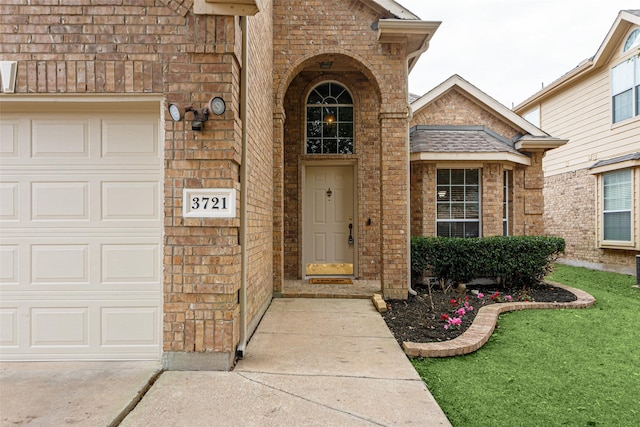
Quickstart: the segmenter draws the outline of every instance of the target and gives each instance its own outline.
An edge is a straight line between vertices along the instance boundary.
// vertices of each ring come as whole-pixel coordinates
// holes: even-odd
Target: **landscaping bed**
[[[567,290],[542,283],[521,288],[505,288],[488,285],[471,286],[467,289],[448,289],[444,290],[438,285],[432,285],[431,296],[426,285],[415,286],[416,296],[409,295],[408,300],[393,300],[387,301],[388,310],[383,317],[389,328],[400,345],[405,341],[424,343],[450,340],[459,336],[471,325],[479,309],[484,305],[497,304],[508,301],[565,302],[576,301],[576,296]]]

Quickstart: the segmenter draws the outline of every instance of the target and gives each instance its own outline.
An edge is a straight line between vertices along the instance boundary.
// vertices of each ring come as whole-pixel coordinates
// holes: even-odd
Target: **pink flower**
[[[453,326],[460,326],[462,321],[461,318],[457,317],[453,317],[455,318],[451,318],[447,321]]]
[[[450,325],[448,323],[444,325],[444,329],[447,330],[448,330]]]
[[[512,301],[512,296],[510,295],[506,295],[505,298],[505,300],[510,301]]]
[[[462,308],[458,309],[455,313],[460,316],[464,316],[466,313],[466,311],[464,307],[460,307]]]
[[[478,298],[480,299],[484,297],[484,294],[479,292],[477,295]]]

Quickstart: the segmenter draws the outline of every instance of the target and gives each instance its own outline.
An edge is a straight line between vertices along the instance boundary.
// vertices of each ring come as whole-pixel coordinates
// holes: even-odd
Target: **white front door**
[[[354,218],[354,187],[353,173],[354,169],[352,165],[343,166],[307,166],[305,174],[305,186],[303,194],[304,203],[303,218],[304,237],[303,241],[304,253],[304,270],[306,276],[331,275],[354,275],[354,268],[355,238],[356,234]]]

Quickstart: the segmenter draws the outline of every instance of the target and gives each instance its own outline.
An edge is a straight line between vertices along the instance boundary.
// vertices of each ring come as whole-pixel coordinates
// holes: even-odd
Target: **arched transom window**
[[[626,40],[626,41],[623,48],[623,52],[626,52],[632,49],[633,47],[640,46],[640,29],[634,29],[630,34]]]
[[[354,150],[353,100],[351,95],[345,87],[335,82],[327,82],[321,84],[313,89],[307,98],[306,115],[306,154],[352,154]]]

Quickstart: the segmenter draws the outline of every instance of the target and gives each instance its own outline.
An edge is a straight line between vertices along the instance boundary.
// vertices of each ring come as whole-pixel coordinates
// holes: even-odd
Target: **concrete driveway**
[[[81,362],[77,363],[0,363],[0,418],[2,426],[19,425],[58,426],[72,424],[78,426],[372,426],[446,426],[450,424],[369,300],[331,299],[275,299],[248,345],[245,359],[240,361],[232,372],[174,371],[161,373],[158,363]]]

